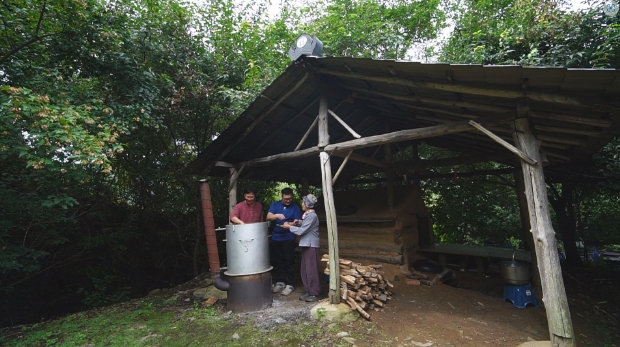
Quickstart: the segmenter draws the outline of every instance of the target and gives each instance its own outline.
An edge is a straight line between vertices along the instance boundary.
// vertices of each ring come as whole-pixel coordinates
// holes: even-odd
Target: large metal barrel
[[[270,271],[272,268],[270,265],[268,231],[268,223],[266,222],[237,225],[226,225],[227,271],[224,273],[228,276],[240,276],[257,274]]]
[[[271,272],[267,271],[259,274],[239,276],[231,276],[227,277],[230,287],[227,293],[227,308],[236,313],[258,311],[272,306],[273,301]]]
[[[529,264],[524,263],[515,261],[499,261],[500,270],[500,274],[506,284],[517,286],[528,285],[530,282],[531,273]]]

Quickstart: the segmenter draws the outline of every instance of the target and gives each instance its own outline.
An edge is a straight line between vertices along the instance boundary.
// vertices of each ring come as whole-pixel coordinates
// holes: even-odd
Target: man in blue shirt
[[[275,225],[272,235],[271,249],[273,272],[276,282],[271,291],[276,293],[282,290],[282,295],[287,295],[294,291],[295,267],[295,234],[280,226],[286,222],[292,223],[296,220],[301,220],[301,209],[293,200],[293,192],[291,188],[284,188],[281,192],[282,200],[274,202],[270,206],[266,217],[267,221],[274,221]]]

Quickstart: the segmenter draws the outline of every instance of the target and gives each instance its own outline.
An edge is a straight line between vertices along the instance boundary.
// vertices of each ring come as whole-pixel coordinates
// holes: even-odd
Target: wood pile
[[[436,274],[420,272],[412,269],[406,276],[405,282],[407,285],[416,286],[423,285],[428,286],[432,286],[436,283],[442,283],[454,277],[453,271],[449,269],[445,269],[440,273]]]
[[[416,286],[420,285],[433,286],[434,282],[434,281],[429,279],[429,275],[415,270],[413,270],[410,275],[408,275],[405,283],[408,285]]]
[[[382,268],[382,265],[371,265],[363,266],[350,260],[343,259],[339,259],[340,274],[341,286],[340,291],[341,297],[352,309],[357,310],[365,319],[370,320],[370,316],[367,311],[384,307],[388,301],[392,299],[392,293],[389,289],[393,288],[393,284],[388,281],[378,269]],[[329,263],[329,256],[325,253],[321,261]],[[324,274],[329,275],[329,266],[326,267]]]

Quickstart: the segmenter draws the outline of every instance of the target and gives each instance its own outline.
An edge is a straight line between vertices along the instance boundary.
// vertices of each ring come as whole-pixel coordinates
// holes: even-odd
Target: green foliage
[[[453,3],[452,12],[456,25],[454,32],[443,47],[440,59],[445,62],[488,64],[508,64],[542,66],[589,67],[620,67],[620,34],[618,17],[604,16],[602,12],[602,1],[592,1],[587,9],[577,12],[567,11],[561,2],[546,0],[506,0],[500,1],[467,0]]]
[[[441,179],[427,182],[423,185],[427,204],[433,217],[434,230],[441,242],[467,244],[481,244],[486,241],[491,241],[500,243],[513,237],[520,237],[521,230],[517,200],[513,186],[507,183],[511,181],[513,177],[504,177],[499,179],[494,177],[470,180],[465,178],[455,180]]]
[[[440,60],[452,63],[531,65],[536,66],[562,66],[574,68],[620,68],[620,16],[606,17],[602,12],[602,1],[589,1],[586,9],[576,12],[569,11],[563,2],[544,0],[504,0],[498,1],[476,0],[450,2],[450,12],[455,23],[455,30],[442,47]],[[574,168],[555,180],[549,191],[558,233],[571,244],[576,238],[582,238],[588,243],[600,244],[617,242],[620,210],[617,200],[619,190],[617,182],[620,175],[617,158],[619,148],[617,138],[595,155],[592,162],[586,161],[582,168]],[[513,208],[504,209],[499,207],[505,205],[497,203],[497,212],[489,214],[489,221],[494,221],[493,215],[505,220],[510,225],[519,219]],[[473,189],[457,200],[474,199],[486,193]],[[499,197],[505,197],[513,194],[496,192],[493,202]],[[564,188],[565,183],[571,186],[571,192],[563,195]],[[459,219],[462,224],[466,220],[470,229],[472,223],[470,219]],[[451,191],[445,189],[437,195],[442,196]],[[451,225],[448,230],[454,230],[460,226]],[[437,230],[444,235],[440,224]],[[512,231],[509,236],[519,236]],[[443,217],[454,217],[447,213]],[[579,258],[575,253],[572,258]],[[451,240],[455,237],[446,236]]]
[[[339,56],[368,57],[379,59],[403,59],[407,57],[407,51],[411,49],[414,44],[426,40],[436,38],[439,30],[445,26],[445,14],[441,9],[439,0],[418,2],[400,0],[394,1],[373,0],[369,1],[340,0],[336,1],[319,1],[311,7],[301,9],[301,17],[306,17],[309,22],[304,28],[306,32],[316,34],[323,42],[326,55]]]
[[[79,288],[76,294],[83,297],[82,302],[89,308],[106,306],[108,305],[125,301],[130,298],[131,288],[127,287],[115,288],[114,285],[118,282],[116,276],[103,273],[100,271],[93,271],[92,268],[89,272],[89,277],[92,284],[92,289]]]
[[[458,172],[469,172],[479,170],[487,170],[502,169],[501,165],[493,163],[480,163],[478,164],[436,168],[432,169],[435,173],[450,174],[451,178],[436,178],[425,180],[420,183],[423,190],[425,203],[432,216],[434,232],[438,242],[466,244],[502,243],[512,238],[522,238],[518,202],[514,187],[514,178],[510,174],[467,177],[460,177]],[[422,159],[436,159],[453,157],[456,153],[422,144],[418,147],[416,155],[405,151],[395,158],[402,160],[410,159],[418,155]]]

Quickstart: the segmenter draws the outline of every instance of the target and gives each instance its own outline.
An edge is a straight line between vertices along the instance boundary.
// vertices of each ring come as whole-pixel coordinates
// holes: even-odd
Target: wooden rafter
[[[560,94],[535,92],[533,91],[513,90],[498,88],[489,88],[475,87],[467,85],[418,81],[411,79],[396,77],[389,77],[365,75],[358,73],[331,70],[324,68],[313,68],[317,73],[335,76],[369,81],[408,86],[417,89],[427,89],[466,94],[471,94],[491,97],[495,97],[513,99],[521,99],[528,98],[532,100],[578,106],[587,106],[580,100]]]
[[[473,130],[467,121],[458,121],[424,128],[401,130],[386,134],[372,136],[338,143],[325,145],[324,150],[329,153],[346,151],[381,145],[389,143],[399,142],[433,137]],[[285,160],[307,157],[315,155],[319,153],[321,144],[319,146],[308,148],[308,149],[268,156],[238,163],[236,165],[246,165],[250,166]],[[500,124],[508,122],[514,119],[514,116],[482,120],[480,120],[480,124]]]
[[[477,129],[481,132],[488,136],[496,142],[525,161],[531,165],[535,165],[536,161],[528,156],[524,153],[496,135],[491,132],[478,123],[470,119],[469,124]]]
[[[233,144],[229,146],[225,149],[219,154],[218,158],[223,158],[244,139],[249,135],[256,126],[272,112],[285,100],[301,86],[304,84],[309,75],[307,72],[296,84],[283,95],[255,120],[251,125],[247,127],[243,134],[239,136]]]

